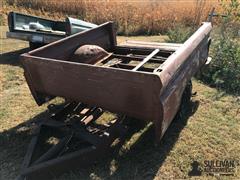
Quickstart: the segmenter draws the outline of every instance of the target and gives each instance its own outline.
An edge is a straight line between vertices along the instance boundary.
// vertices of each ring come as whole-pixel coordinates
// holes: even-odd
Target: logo
[[[199,166],[201,166],[199,165],[201,164],[196,161],[195,161],[190,165],[192,166],[192,170],[187,174],[190,176],[201,176],[202,175],[202,171]]]
[[[191,169],[188,174],[190,176],[200,176],[204,174],[204,175],[215,176],[233,176],[235,173],[238,165],[239,167],[240,165],[240,161],[238,160],[227,159],[223,160],[205,160],[201,163],[194,161],[193,162],[191,165]]]

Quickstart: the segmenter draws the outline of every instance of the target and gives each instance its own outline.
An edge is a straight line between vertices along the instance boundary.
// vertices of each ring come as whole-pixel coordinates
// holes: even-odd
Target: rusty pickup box
[[[154,43],[134,42],[127,43],[123,45],[118,45],[116,41],[116,33],[112,22],[108,22],[93,29],[70,36],[63,39],[27,53],[21,55],[21,61],[25,71],[24,73],[31,92],[38,105],[42,104],[57,96],[91,105],[94,105],[113,112],[123,114],[147,121],[153,121],[155,128],[156,139],[158,143],[176,114],[181,103],[182,95],[187,84],[193,76],[207,60],[210,42],[209,36],[212,26],[210,22],[204,22],[199,28],[187,41],[182,44],[162,44]],[[77,48],[85,44],[98,45],[112,54],[106,58],[100,60],[102,63],[92,64],[80,63],[71,61],[72,55]],[[116,61],[117,58],[117,63],[111,63]]]
[[[204,22],[199,28],[187,41],[182,44],[154,43],[133,41],[118,45],[116,41],[116,33],[112,22],[108,22],[90,30],[75,34],[32,51],[21,55],[21,60],[24,70],[24,74],[32,94],[37,104],[41,105],[56,97],[63,97],[69,102],[62,110],[52,115],[40,124],[38,132],[33,137],[24,160],[21,177],[44,179],[45,175],[50,176],[78,167],[84,167],[98,159],[102,159],[109,151],[117,138],[121,138],[126,132],[126,127],[123,123],[127,115],[148,122],[154,122],[156,142],[159,142],[178,111],[186,93],[190,90],[189,85],[192,77],[207,61],[210,42],[210,33],[212,26],[210,22]],[[44,133],[50,129],[52,133],[57,130],[61,135],[59,142],[50,148],[38,158],[33,159],[35,150],[41,148],[40,132]],[[86,47],[98,47],[108,56],[91,58],[91,62],[87,57],[79,62],[74,60],[74,56],[81,48]],[[99,117],[103,114],[105,110],[117,113],[119,117],[105,125],[94,124]],[[71,150],[71,144],[79,144],[79,148]]]

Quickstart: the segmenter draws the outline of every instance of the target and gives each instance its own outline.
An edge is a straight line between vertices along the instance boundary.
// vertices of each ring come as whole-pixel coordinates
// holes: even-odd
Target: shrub
[[[211,46],[210,56],[214,59],[213,60],[207,71],[203,74],[202,79],[208,83],[229,92],[239,95],[240,93],[240,44],[238,35],[240,28],[240,24],[238,14],[236,14],[240,12],[240,4],[238,0],[232,0],[227,4],[222,0],[222,4],[226,17],[221,17],[220,33],[216,35]]]
[[[183,24],[176,24],[178,25],[174,25],[176,26],[168,30],[167,35],[168,35],[168,39],[165,41],[172,43],[182,43],[186,41],[191,35],[193,32],[193,28],[184,26]]]

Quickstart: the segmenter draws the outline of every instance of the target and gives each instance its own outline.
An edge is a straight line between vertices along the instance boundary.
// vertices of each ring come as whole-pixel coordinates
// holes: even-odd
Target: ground
[[[189,178],[189,173],[192,169],[192,163],[195,161],[199,163],[200,169],[203,165],[205,160],[240,160],[240,105],[239,98],[218,91],[196,80],[193,80],[193,91],[198,93],[192,99],[186,115],[180,119],[176,118],[167,131],[161,142],[158,146],[154,146],[154,135],[152,126],[147,126],[140,130],[132,134],[130,138],[124,145],[120,154],[113,155],[90,167],[64,174],[60,179],[154,179],[180,179]],[[46,114],[47,105],[37,106],[32,97],[23,75],[23,70],[19,62],[19,55],[28,51],[28,43],[10,39],[6,39],[5,33],[8,28],[1,26],[0,48],[1,52],[0,61],[0,179],[15,179],[19,173],[22,160],[31,137],[31,131],[32,127],[30,122],[44,118]],[[234,176],[227,177],[223,176],[211,177],[202,172],[202,176],[192,177],[194,179],[240,179],[240,166],[236,167]],[[128,39],[136,39],[154,41],[163,41],[165,37],[157,36],[146,37],[131,37]],[[120,42],[128,38],[125,37],[119,37]]]

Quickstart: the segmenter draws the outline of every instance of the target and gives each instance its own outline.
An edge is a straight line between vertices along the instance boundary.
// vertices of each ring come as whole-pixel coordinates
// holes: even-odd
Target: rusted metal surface
[[[91,30],[81,33],[76,34],[20,56],[25,72],[25,76],[32,93],[37,103],[40,105],[52,98],[58,96],[106,109],[110,111],[123,114],[147,121],[153,121],[156,133],[156,140],[158,143],[177,112],[181,101],[181,97],[186,84],[200,67],[204,64],[208,57],[209,39],[209,35],[212,28],[211,23],[205,22],[186,42],[175,49],[171,48],[160,48],[158,44],[152,44],[146,47],[140,43],[136,46],[126,44],[122,46],[117,45],[115,33],[113,29],[113,24],[109,22]],[[71,57],[76,49],[86,44],[98,45],[113,55],[97,64],[88,64],[72,62]],[[158,53],[151,58],[136,71],[132,70],[156,49],[160,49]]]
[[[98,62],[98,60],[100,60],[111,54],[107,52],[102,48],[98,46],[94,45],[84,45],[80,47],[74,52],[74,53],[71,59],[72,61],[77,62],[89,64],[94,64]]]
[[[155,50],[141,61],[137,66],[132,69],[133,71],[137,71],[139,69],[145,64],[154,56],[159,52],[159,49],[155,49]]]
[[[127,131],[126,127],[123,123],[124,116],[113,119],[103,124],[99,124],[95,123],[99,117],[103,114],[103,110],[101,108],[91,107],[81,103],[76,103],[72,102],[67,104],[57,112],[54,113],[51,117],[42,122],[34,135],[30,144],[29,143],[28,151],[24,159],[21,173],[18,179],[47,179],[55,177],[67,171],[86,166],[95,162],[109,155],[110,152],[117,148],[117,144],[120,143]],[[51,137],[56,142],[51,144],[49,140]],[[45,149],[45,152],[39,153],[40,149]],[[113,144],[116,139],[119,140],[114,144]],[[44,134],[48,133],[47,136]]]

